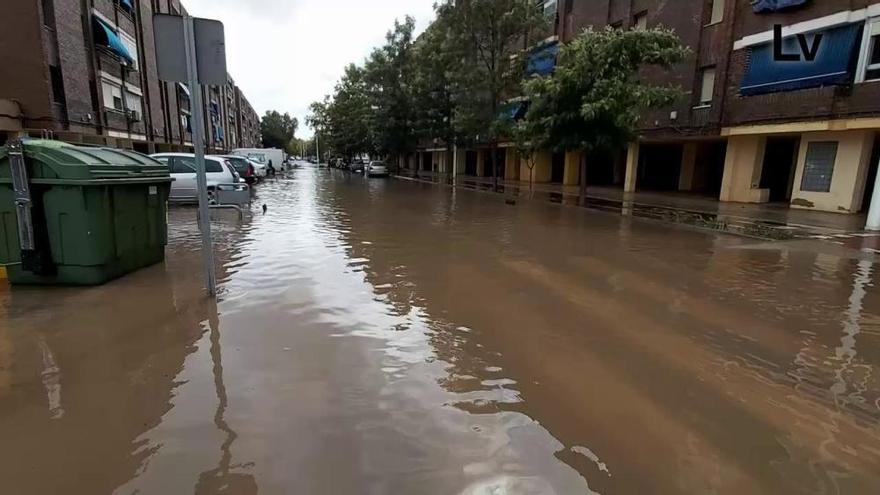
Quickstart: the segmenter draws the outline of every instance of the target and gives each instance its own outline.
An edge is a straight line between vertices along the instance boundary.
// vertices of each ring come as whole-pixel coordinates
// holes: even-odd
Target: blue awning
[[[842,84],[853,80],[858,48],[858,35],[861,29],[861,24],[850,24],[821,32],[823,36],[815,59],[807,62],[802,55],[800,61],[780,61],[774,60],[773,42],[750,48],[747,70],[742,82],[740,91],[743,96],[755,95]],[[801,53],[801,48],[795,36],[783,39],[783,53]],[[815,33],[807,34],[807,43],[812,45]]]
[[[181,92],[184,93],[187,98],[189,98],[191,94],[190,95],[190,91],[188,87],[185,83],[178,83],[178,86]]]
[[[134,7],[133,2],[132,0],[120,0],[121,5],[126,8],[130,11],[134,11]]]
[[[133,65],[134,61],[133,57],[119,37],[115,29],[108,24],[103,20],[97,16],[93,16],[93,29],[95,36],[95,43],[99,44],[106,47],[112,52],[126,61],[129,65]]]
[[[553,73],[555,69],[560,46],[558,42],[554,42],[535,49],[530,54],[526,71],[528,75],[548,75]]]
[[[753,12],[757,13],[768,12],[777,12],[789,8],[805,5],[810,0],[753,0],[752,3]]]

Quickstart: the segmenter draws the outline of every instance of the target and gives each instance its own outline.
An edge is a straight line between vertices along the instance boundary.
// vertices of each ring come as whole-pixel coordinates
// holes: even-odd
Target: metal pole
[[[876,176],[869,212],[865,229],[875,231],[880,230],[880,165],[878,165],[878,172]]]
[[[316,149],[317,161],[317,165],[320,166],[321,161],[320,156],[319,141],[318,134],[318,130],[316,127],[315,132],[315,139]]]
[[[191,95],[193,124],[194,124],[192,133],[197,175],[198,199],[199,210],[198,221],[202,237],[202,246],[207,292],[212,296],[216,296],[216,277],[214,269],[214,259],[211,235],[210,214],[207,190],[206,169],[204,153],[204,135],[205,123],[202,108],[195,109],[196,105],[202,106],[202,89],[198,79],[198,71],[195,46],[194,29],[194,18],[187,16],[184,20],[184,34],[188,77]]]

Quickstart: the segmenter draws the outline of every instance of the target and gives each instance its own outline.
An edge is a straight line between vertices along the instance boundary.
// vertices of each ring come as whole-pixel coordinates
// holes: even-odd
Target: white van
[[[285,156],[284,150],[272,148],[241,148],[235,149],[231,152],[232,155],[243,156],[253,161],[255,161],[267,166],[270,162],[277,173],[283,171]]]

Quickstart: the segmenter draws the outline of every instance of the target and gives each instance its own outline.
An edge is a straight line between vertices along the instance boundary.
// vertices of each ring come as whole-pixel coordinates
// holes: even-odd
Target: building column
[[[880,172],[877,172],[870,205],[866,226],[866,230],[871,230],[876,231],[880,230]],[[880,170],[880,165],[878,165],[878,170]]]
[[[417,166],[416,171],[420,171],[424,169],[423,163],[424,161],[424,153],[420,150],[417,154]]]
[[[569,151],[565,153],[565,163],[564,170],[563,185],[575,185],[579,184],[580,174],[580,168],[581,152],[577,151]]]
[[[683,148],[683,152],[680,170],[679,185],[678,189],[681,191],[689,191],[693,190],[694,173],[697,155],[698,143],[694,142],[685,142]]]
[[[477,158],[476,175],[483,178],[486,164],[484,157],[484,153],[482,149],[477,149]]]
[[[766,136],[760,135],[746,135],[729,137],[720,196],[721,201],[752,203],[765,203],[769,201],[769,190],[760,188],[760,182],[766,143]]]
[[[636,191],[640,148],[640,143],[637,141],[629,144],[627,152],[626,167],[626,172],[624,182],[624,192],[628,193],[632,193]]]

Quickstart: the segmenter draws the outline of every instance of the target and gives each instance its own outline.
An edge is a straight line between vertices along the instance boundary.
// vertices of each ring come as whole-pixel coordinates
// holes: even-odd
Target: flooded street
[[[216,304],[204,296],[194,208],[170,210],[167,261],[96,289],[0,288],[0,494],[73,494],[662,494],[880,494],[880,272],[871,255],[817,241],[764,242],[536,202],[509,206],[498,196],[397,180],[368,180],[336,170],[301,168],[283,180],[258,186],[252,212],[241,222],[227,214],[214,223],[220,293]]]

